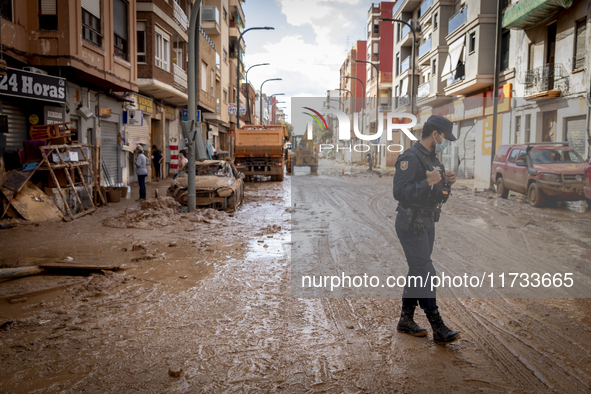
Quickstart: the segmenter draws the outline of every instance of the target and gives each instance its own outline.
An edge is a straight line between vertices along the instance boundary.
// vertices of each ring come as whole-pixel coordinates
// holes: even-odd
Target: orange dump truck
[[[281,125],[251,125],[236,130],[234,155],[235,159],[235,164],[239,171],[245,174],[247,180],[252,181],[254,175],[271,176],[272,181],[284,181],[285,153],[285,141],[288,136],[286,128]]]

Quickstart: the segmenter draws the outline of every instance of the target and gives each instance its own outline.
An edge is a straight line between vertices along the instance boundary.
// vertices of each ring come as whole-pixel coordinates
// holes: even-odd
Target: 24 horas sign
[[[8,68],[6,76],[0,76],[0,95],[32,99],[60,103],[66,103],[66,80],[62,78],[24,71],[16,69]]]

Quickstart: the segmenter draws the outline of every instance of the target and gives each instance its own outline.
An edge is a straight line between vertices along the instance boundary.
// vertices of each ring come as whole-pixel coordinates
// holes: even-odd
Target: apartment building
[[[377,131],[376,116],[390,112],[392,108],[393,86],[393,49],[394,27],[392,23],[381,21],[377,18],[392,18],[392,11],[396,3],[392,2],[372,3],[368,11],[366,54],[365,64],[366,70],[366,92],[367,96],[366,107],[366,115],[365,119],[367,132],[372,134]],[[393,153],[388,154],[384,148],[378,152],[374,152],[374,167],[385,167],[388,159],[393,166],[399,154]],[[386,142],[385,137],[378,142],[382,145]],[[398,143],[396,136],[394,143]]]
[[[207,123],[207,139],[210,145],[216,149],[219,157],[224,157],[231,153],[230,140],[230,118],[228,108],[231,99],[230,94],[234,89],[230,86],[235,86],[235,70],[233,80],[231,69],[235,66],[229,54],[231,15],[228,11],[232,9],[229,0],[204,0],[202,11],[202,25],[203,29],[213,42],[215,50],[215,69],[211,67],[210,74],[210,82],[213,87],[215,102],[215,112],[204,112],[203,118]],[[211,74],[211,70],[215,70],[214,75]]]
[[[412,130],[419,138],[423,123],[433,114],[443,115],[454,122],[454,133],[458,140],[442,153],[442,164],[458,172],[458,177],[488,179],[490,172],[490,162],[492,134],[493,95],[497,2],[481,0],[406,0],[397,2],[393,10],[394,18],[408,22],[415,30],[416,42],[412,38],[411,28],[400,24],[396,27],[394,55],[394,103],[397,112],[414,112],[419,124]],[[501,45],[501,69],[499,75],[499,83],[498,131],[509,123],[513,85],[515,78],[515,57],[511,50],[515,45],[516,36],[503,29]],[[411,56],[413,45],[415,45],[415,71],[413,75]],[[410,140],[403,137],[403,145],[410,146]],[[414,79],[415,91],[410,90]],[[501,139],[498,133],[497,146]]]
[[[589,56],[587,48],[589,47],[589,1],[545,2],[534,2],[523,0],[518,3],[514,2],[506,9],[503,20],[503,28],[511,30],[511,34],[516,36],[515,55],[516,59],[515,66],[516,81],[514,89],[516,98],[512,110],[513,114],[508,127],[503,129],[502,143],[551,142],[567,141],[585,158],[589,157]],[[523,6],[529,6],[529,13]]]
[[[6,138],[4,156],[8,166],[18,166],[17,149],[23,149],[23,142],[29,138],[28,128],[33,124],[72,122],[76,130],[74,139],[80,142],[100,145],[103,163],[112,182],[127,181],[130,153],[122,151],[119,146],[125,139],[125,126],[123,122],[123,114],[131,94],[138,91],[136,58],[136,0],[4,0],[2,4],[2,41],[4,57],[8,64],[7,89],[0,89],[1,111],[7,122]],[[18,80],[29,81],[32,85],[18,84]]]
[[[359,128],[363,129],[363,121],[366,110],[366,93],[367,73],[365,63],[356,62],[356,60],[361,60],[365,61],[367,57],[367,41],[363,40],[358,40],[349,52],[340,69],[340,81],[338,95],[334,92],[329,92],[330,105],[334,105],[333,98],[340,97],[339,108],[348,115],[351,123],[354,121],[353,114],[356,113],[360,114],[360,123]],[[347,162],[364,160],[362,152],[352,152],[341,157]],[[354,138],[350,144],[356,144],[359,140]],[[338,143],[335,132],[335,139],[334,143]]]
[[[230,23],[229,36],[229,50],[231,63],[230,74],[231,103],[236,103],[237,99],[237,94],[240,94],[240,107],[238,110],[238,119],[235,115],[230,117],[231,129],[239,128],[246,124],[248,119],[246,111],[246,97],[245,92],[247,88],[241,88],[238,93],[236,84],[238,71],[240,75],[241,85],[244,80],[246,70],[244,61],[245,51],[245,42],[244,38],[239,41],[240,36],[244,30],[245,24],[245,16],[242,7],[242,0],[230,0],[229,7],[229,18]],[[240,57],[238,60],[238,45],[240,45]]]

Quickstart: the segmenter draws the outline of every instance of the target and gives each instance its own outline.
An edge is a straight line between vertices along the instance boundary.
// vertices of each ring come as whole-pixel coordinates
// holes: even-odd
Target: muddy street
[[[587,297],[541,298],[544,292],[510,299],[501,292],[489,297],[465,288],[438,300],[444,320],[461,333],[461,339],[447,346],[436,345],[430,337],[416,338],[395,332],[401,304],[398,297],[381,294],[366,298],[352,291],[341,296],[295,296],[294,277],[321,264],[321,274],[370,271],[406,275],[406,262],[394,230],[396,204],[391,195],[392,177],[354,173],[346,176],[336,169],[321,172],[319,176],[286,177],[286,181],[246,183],[245,204],[233,214],[209,210],[183,214],[161,201],[139,211],[136,202],[126,201],[69,223],[49,222],[1,231],[0,264],[4,267],[30,266],[45,261],[69,259],[73,263],[118,263],[122,269],[89,275],[39,275],[0,282],[0,392],[93,392],[110,393],[133,392],[352,392],[591,392],[591,304]],[[576,203],[541,209],[532,208],[516,195],[504,200],[459,183],[438,224],[433,258],[436,269],[457,274],[516,264],[522,273],[533,267],[546,267],[549,272],[573,272],[584,288],[590,275],[588,264],[591,253],[591,211]],[[304,235],[305,253],[294,252],[300,241],[295,235]],[[155,187],[165,196],[166,184],[150,185],[149,196]],[[430,325],[420,311],[416,321],[423,327]],[[292,226],[302,226],[309,233],[294,234]]]

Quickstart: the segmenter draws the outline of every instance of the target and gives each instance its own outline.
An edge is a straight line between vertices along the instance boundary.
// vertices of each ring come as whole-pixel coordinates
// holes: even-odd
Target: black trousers
[[[138,175],[139,191],[139,198],[144,199],[146,198],[146,189],[145,182],[147,175]]]
[[[409,269],[405,288],[404,287],[402,302],[403,306],[415,307],[418,303],[423,310],[427,313],[435,312],[438,308],[436,302],[436,293],[435,289],[431,290],[431,277],[436,274],[431,258],[435,236],[435,224],[432,217],[422,217],[424,223],[426,227],[427,231],[419,236],[405,231],[400,228],[400,221],[398,215],[395,224],[396,232],[404,251],[407,261]]]
[[[155,175],[157,179],[161,178],[161,164],[159,163],[155,163],[154,165]]]

